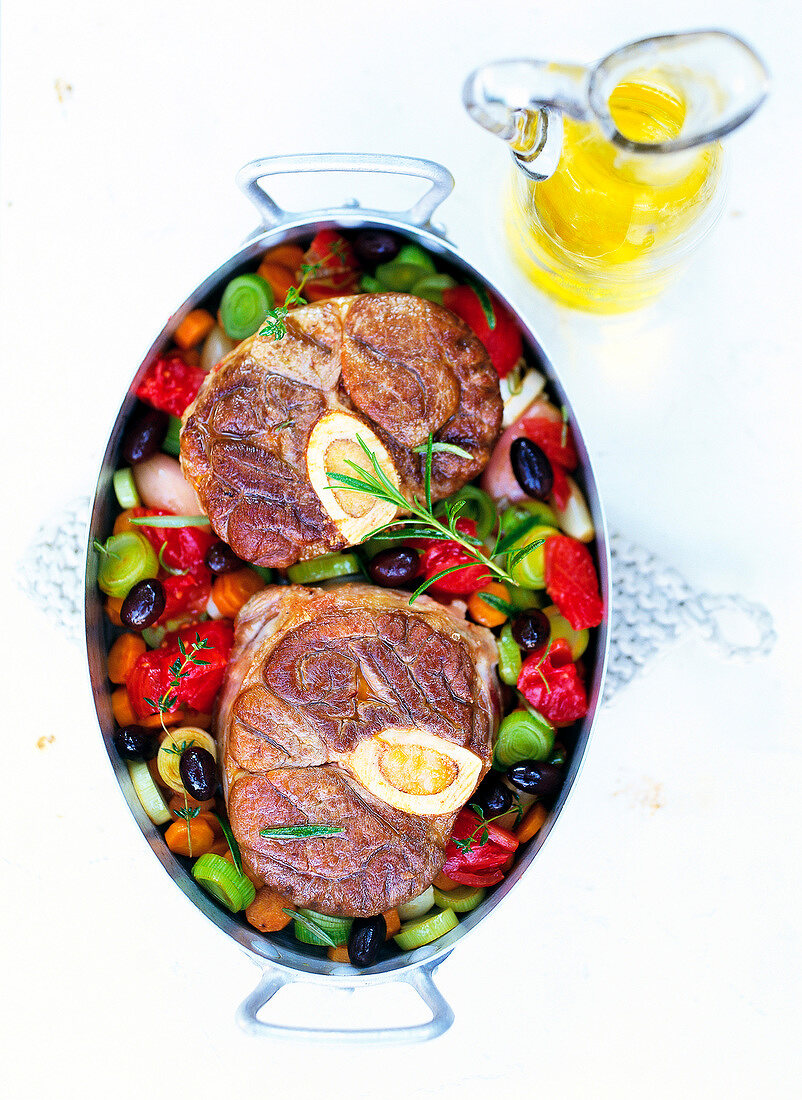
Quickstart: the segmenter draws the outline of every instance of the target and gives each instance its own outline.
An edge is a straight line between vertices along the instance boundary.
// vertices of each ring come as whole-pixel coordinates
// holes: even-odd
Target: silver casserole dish
[[[609,550],[604,516],[589,457],[563,388],[535,334],[499,290],[467,262],[430,219],[454,186],[452,177],[444,167],[426,160],[382,155],[354,154],[274,157],[254,161],[239,171],[237,182],[259,211],[262,223],[235,254],[189,295],[151,346],[133,380],[113,425],[99,475],[90,522],[86,575],[86,637],[91,683],[101,732],[120,788],[149,845],[172,879],[196,907],[245,950],[263,972],[258,985],[238,1009],[238,1020],[247,1032],[275,1037],[371,1042],[403,1042],[430,1039],[444,1032],[453,1021],[453,1013],[433,982],[434,972],[455,946],[507,896],[535,858],[561,812],[578,773],[601,697],[608,647],[610,583]],[[167,349],[175,329],[188,312],[214,297],[233,276],[256,267],[266,249],[283,242],[306,242],[322,228],[385,228],[433,253],[457,275],[484,283],[517,314],[529,356],[547,377],[553,399],[568,408],[580,461],[578,479],[584,490],[596,529],[595,551],[606,614],[587,653],[589,713],[578,726],[562,789],[545,824],[501,884],[494,888],[476,910],[462,916],[458,927],[441,939],[411,952],[383,960],[364,973],[304,951],[286,932],[267,937],[216,905],[167,847],[162,836],[142,809],[126,768],[111,743],[115,727],[106,672],[109,629],[97,583],[97,554],[89,552],[95,539],[104,539],[111,531],[116,511],[112,482],[124,427],[135,402],[135,389],[148,366]],[[433,1015],[426,1023],[394,1028],[324,1029],[273,1024],[258,1019],[257,1013],[285,984],[307,981],[350,990],[396,981],[404,982],[416,990]],[[300,213],[283,210],[260,186],[265,177],[310,172],[381,173],[417,177],[429,182],[429,189],[409,210],[385,213],[352,205]]]

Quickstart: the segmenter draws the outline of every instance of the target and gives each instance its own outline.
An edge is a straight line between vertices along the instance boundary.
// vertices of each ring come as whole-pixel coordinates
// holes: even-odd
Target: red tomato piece
[[[216,536],[207,527],[193,527],[163,528],[142,526],[137,528],[161,556],[160,563],[169,569],[180,570],[190,570],[204,563],[205,555],[210,545],[218,541]],[[133,517],[162,516],[174,514],[162,509],[151,509],[140,507],[133,509]]]
[[[485,887],[495,885],[502,881],[504,877],[504,871],[500,869],[494,869],[489,871],[473,873],[457,868],[452,868],[450,872],[446,872],[447,876],[459,884],[474,887]]]
[[[527,437],[540,446],[552,464],[558,464],[567,470],[574,470],[578,463],[578,457],[570,428],[563,424],[561,415],[547,415],[551,410],[551,406],[535,406],[538,411],[531,415],[523,417],[520,422],[522,428]]]
[[[427,543],[420,560],[420,576],[429,578],[446,569],[464,565],[464,567],[439,579],[427,591],[437,596],[450,597],[469,595],[486,585],[492,578],[485,566],[480,564],[470,565],[473,559],[467,551],[456,542],[443,540],[413,540],[417,543]],[[457,519],[457,528],[461,533],[475,535],[476,528],[475,521],[467,519]]]
[[[571,659],[570,647],[565,640],[559,639],[550,645],[544,655],[533,654],[524,660],[517,682],[517,687],[534,709],[556,727],[564,727],[585,716],[588,708],[587,695],[577,668]]]
[[[516,320],[509,310],[493,295],[488,294],[496,324],[490,326],[480,299],[475,290],[469,286],[457,286],[443,291],[443,305],[464,321],[483,344],[500,378],[505,377],[516,364],[523,354],[522,338]]]
[[[203,713],[211,713],[215,698],[223,682],[229,653],[233,642],[233,628],[230,622],[216,621],[189,626],[167,637],[161,648],[146,652],[139,657],[127,679],[126,686],[130,703],[137,717],[143,718],[157,713],[157,709],[148,703],[147,699],[157,702],[168,693],[176,698],[170,710],[190,708]],[[193,664],[185,659],[178,644],[179,639],[189,653],[198,636],[209,643],[197,656],[206,663],[202,665]],[[169,670],[178,660],[188,674],[180,679],[178,687],[171,689],[170,684],[174,674]]]
[[[350,243],[332,229],[318,231],[304,257],[304,264],[319,265],[318,269],[302,289],[301,293],[310,303],[332,297],[351,294],[358,290],[359,266]]]
[[[198,570],[182,575],[167,575],[161,579],[165,594],[165,609],[158,621],[159,625],[171,624],[176,620],[191,620],[206,610],[211,591],[211,573],[202,565]]]
[[[199,367],[189,366],[176,352],[158,359],[148,369],[136,392],[140,399],[155,408],[179,417],[195,398],[206,375]]]
[[[545,545],[545,582],[547,592],[561,613],[575,630],[598,626],[602,620],[604,608],[599,592],[599,584],[593,560],[587,547],[577,540],[564,535],[556,535],[547,538]]]

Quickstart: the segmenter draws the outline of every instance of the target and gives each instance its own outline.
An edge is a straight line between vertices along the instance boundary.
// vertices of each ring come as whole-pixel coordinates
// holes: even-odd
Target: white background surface
[[[441,160],[456,176],[456,189],[438,216],[469,258],[497,281],[534,323],[564,380],[597,466],[611,527],[659,552],[702,590],[741,592],[772,610],[780,637],[772,657],[743,666],[727,664],[690,632],[601,713],[582,776],[545,849],[510,899],[443,964],[438,979],[457,1016],[449,1035],[415,1049],[305,1049],[248,1039],[235,1029],[234,1009],[259,976],[239,950],[188,904],[149,852],[116,788],[97,732],[82,655],[10,584],[5,598],[3,906],[0,1088],[6,1097],[389,1096],[498,1095],[557,1097],[787,1097],[799,1095],[800,870],[799,573],[799,188],[798,5],[788,2],[682,0],[662,10],[625,0],[532,4],[517,0],[381,3],[51,3],[10,0],[2,26],[2,365],[5,409],[0,444],[6,577],[42,521],[92,484],[113,415],[143,354],[169,314],[254,228],[254,214],[232,185],[236,168],[254,157],[283,152],[337,150],[402,152]],[[498,223],[505,151],[463,115],[459,92],[466,73],[484,60],[516,55],[588,60],[643,34],[708,25],[730,26],[758,46],[774,73],[773,95],[758,117],[728,143],[733,176],[723,221],[686,278],[651,310],[617,320],[586,317],[560,308],[523,283],[505,253]],[[297,1019],[326,1018],[326,997],[312,994]],[[367,1010],[390,1020],[396,1008],[388,996]],[[320,198],[336,202],[358,191],[346,182]],[[357,997],[333,1007],[342,1016],[358,1011]],[[412,1018],[406,998],[396,1016]]]

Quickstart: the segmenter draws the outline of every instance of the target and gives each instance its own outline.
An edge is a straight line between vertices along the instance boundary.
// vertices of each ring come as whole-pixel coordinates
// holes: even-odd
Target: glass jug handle
[[[546,180],[556,169],[562,148],[563,132],[562,119],[565,114],[578,119],[589,118],[588,91],[590,72],[585,66],[554,63],[536,60],[513,59],[488,64],[474,71],[463,86],[463,103],[468,113],[477,123],[509,145],[516,162],[523,172],[535,181]]]

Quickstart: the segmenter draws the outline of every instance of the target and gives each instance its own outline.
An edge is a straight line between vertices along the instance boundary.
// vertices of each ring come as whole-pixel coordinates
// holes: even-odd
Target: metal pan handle
[[[297,974],[270,966],[265,967],[260,984],[242,1003],[237,1011],[237,1021],[248,1034],[255,1036],[306,1041],[365,1043],[402,1043],[421,1042],[438,1037],[450,1027],[454,1019],[453,1011],[434,983],[433,974],[442,957],[433,964],[420,966],[398,976],[397,980],[404,981],[414,989],[432,1013],[432,1018],[424,1023],[405,1026],[350,1029],[332,1029],[274,1024],[258,1019],[258,1013],[282,987],[306,980],[309,975]],[[344,985],[339,988],[353,992],[356,987]]]
[[[447,198],[454,186],[453,177],[444,166],[429,160],[385,154],[354,153],[348,154],[333,154],[299,154],[261,158],[244,165],[237,174],[236,182],[245,195],[253,202],[260,214],[265,228],[271,228],[291,219],[299,213],[283,209],[263,188],[260,181],[268,176],[312,172],[374,173],[410,176],[427,180],[431,186],[411,208],[399,212],[377,211],[362,211],[367,213],[392,214],[396,219],[418,227],[427,225],[438,206]],[[312,213],[324,213],[329,217],[353,213],[353,206]]]

